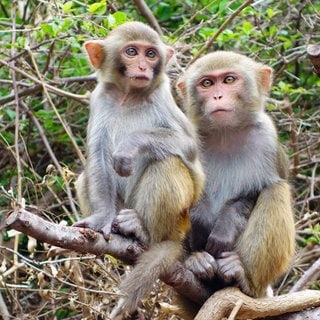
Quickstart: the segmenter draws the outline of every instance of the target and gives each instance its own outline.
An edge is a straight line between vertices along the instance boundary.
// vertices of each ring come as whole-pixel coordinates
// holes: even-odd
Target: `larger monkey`
[[[285,271],[294,253],[294,244],[295,234],[290,189],[287,179],[287,159],[278,141],[275,127],[271,119],[265,112],[265,100],[271,87],[272,69],[245,56],[231,52],[219,51],[206,55],[198,60],[185,72],[178,85],[185,99],[186,112],[198,130],[202,146],[202,158],[207,178],[204,193],[191,212],[191,230],[187,238],[189,249],[193,254],[186,262],[187,267],[206,282],[214,291],[229,285],[239,285],[244,292],[253,297],[266,296],[269,285]],[[197,311],[199,304],[193,311]]]
[[[84,46],[88,54],[91,64],[98,70],[98,84],[91,96],[89,121],[87,135],[87,163],[76,184],[77,192],[82,211],[91,214],[74,225],[89,228],[103,233],[107,241],[110,237],[112,222],[119,210],[125,208],[136,212],[140,218],[150,237],[150,249],[141,256],[132,272],[121,284],[121,288],[127,295],[120,303],[112,316],[124,311],[131,312],[135,310],[140,299],[148,292],[155,280],[177,260],[182,254],[181,240],[189,228],[189,209],[198,199],[202,189],[204,177],[200,163],[198,159],[196,134],[191,124],[175,103],[171,94],[169,80],[165,72],[165,66],[173,54],[173,49],[165,45],[154,30],[140,22],[131,22],[120,26],[111,32],[105,40],[95,40],[86,42]]]

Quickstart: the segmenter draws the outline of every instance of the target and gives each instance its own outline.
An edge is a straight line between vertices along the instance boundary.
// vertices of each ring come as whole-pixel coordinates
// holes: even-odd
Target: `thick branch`
[[[193,301],[203,306],[194,320],[202,320],[206,319],[215,320],[220,320],[224,317],[229,316],[232,311],[235,314],[237,319],[255,319],[268,316],[276,316],[288,313],[302,310],[307,308],[320,306],[320,291],[308,290],[270,298],[256,299],[249,297],[245,295],[235,288],[230,288],[219,291],[210,297],[210,293],[209,288],[205,287],[189,270],[185,269],[181,263],[177,262],[166,275],[162,275],[161,279],[176,290]],[[107,242],[101,234],[88,229],[64,226],[49,222],[38,216],[23,209],[19,209],[10,212],[2,223],[0,228],[9,227],[24,233],[43,242],[56,246],[82,253],[89,253],[97,255],[109,254],[127,263],[134,263],[145,249],[142,245],[130,239],[124,238],[118,235],[112,235],[111,240]],[[289,317],[285,317],[286,320],[293,319]],[[317,308],[313,313],[319,311]]]
[[[306,50],[307,52],[307,54],[313,65],[313,69],[316,74],[320,77],[320,44],[317,44],[313,45],[309,45]]]
[[[213,320],[219,320],[230,315],[235,306],[240,307],[236,315],[236,319],[255,319],[270,316],[276,316],[291,312],[294,312],[308,308],[320,306],[320,291],[310,290],[273,297],[267,298],[252,298],[242,293],[239,289],[233,288],[228,288],[217,292],[208,299],[195,318],[195,320],[204,320],[208,319]]]
[[[107,242],[104,238],[102,234],[93,231],[93,230],[69,226],[64,226],[49,222],[38,216],[29,212],[24,209],[17,209],[7,215],[6,220],[3,222],[1,227],[9,227],[24,233],[38,240],[49,244],[67,249],[76,251],[80,253],[89,253],[97,255],[101,255],[107,253],[125,262],[130,263],[134,262],[144,249],[136,242],[113,234],[111,240]]]
[[[59,247],[83,253],[89,253],[97,255],[105,254],[109,254],[129,264],[133,264],[145,249],[145,248],[135,241],[113,234],[110,241],[106,242],[102,234],[93,231],[89,229],[80,228],[68,226],[64,226],[49,222],[38,216],[23,209],[19,209],[9,213],[0,227],[0,229],[7,227],[20,231],[40,241]],[[201,305],[205,302],[210,295],[209,291],[194,275],[191,271],[185,268],[181,263],[177,262],[170,270],[167,274],[162,276],[160,279],[185,296]]]

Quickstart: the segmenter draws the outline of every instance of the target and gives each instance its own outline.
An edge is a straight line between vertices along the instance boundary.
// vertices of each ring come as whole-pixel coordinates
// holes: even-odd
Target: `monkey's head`
[[[271,81],[272,69],[253,60],[243,55],[232,52],[224,51],[219,51],[209,54],[199,59],[187,69],[185,73],[178,82],[177,86],[186,102],[186,109],[189,116],[196,124],[198,128],[211,130],[212,129],[241,128],[249,125],[257,119],[256,113],[263,112],[265,99],[271,87]]]
[[[160,83],[164,73],[165,66],[174,53],[173,49],[165,45],[161,40],[158,34],[151,27],[139,22],[130,22],[122,25],[111,31],[105,40],[95,40],[87,41],[84,45],[89,57],[91,63],[99,72],[99,80],[105,82],[109,82],[118,86],[126,91],[153,88]]]

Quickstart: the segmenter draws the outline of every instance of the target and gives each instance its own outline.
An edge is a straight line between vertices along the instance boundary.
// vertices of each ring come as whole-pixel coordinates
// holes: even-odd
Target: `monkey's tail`
[[[168,240],[156,244],[150,247],[150,249],[142,254],[132,271],[121,283],[120,288],[122,292],[126,293],[122,306],[122,310],[125,310],[131,313],[136,310],[140,300],[144,297],[151,291],[154,284],[159,277],[163,274],[181,257],[183,251],[181,242]]]

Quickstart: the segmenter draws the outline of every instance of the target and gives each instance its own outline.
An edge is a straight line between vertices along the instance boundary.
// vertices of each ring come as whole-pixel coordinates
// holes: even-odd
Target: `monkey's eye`
[[[147,49],[146,56],[150,58],[155,58],[157,54],[155,50],[151,49],[149,49],[148,51]]]
[[[212,80],[208,79],[203,79],[205,80],[202,80],[200,84],[201,86],[207,88],[205,87],[209,87],[213,85],[214,84]]]
[[[125,52],[128,56],[133,56],[137,55],[137,50],[135,48],[131,47],[130,47],[126,49]]]
[[[233,83],[236,79],[234,76],[228,76],[224,79],[224,83],[229,84]]]

